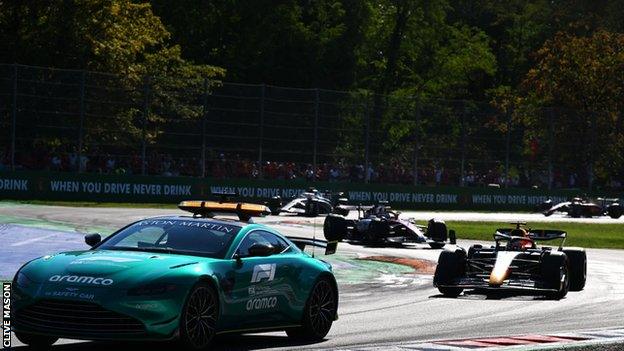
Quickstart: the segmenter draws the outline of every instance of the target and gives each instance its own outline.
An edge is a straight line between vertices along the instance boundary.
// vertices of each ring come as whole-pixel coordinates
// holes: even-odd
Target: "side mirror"
[[[455,230],[449,230],[449,240],[450,244],[455,245],[456,245],[456,234]]]
[[[271,245],[256,243],[251,246],[248,251],[249,253],[249,257],[264,257],[269,256],[275,252],[274,247]]]
[[[101,235],[97,233],[93,233],[95,234],[89,234],[85,236],[85,243],[91,247],[92,247],[100,243],[101,241]]]

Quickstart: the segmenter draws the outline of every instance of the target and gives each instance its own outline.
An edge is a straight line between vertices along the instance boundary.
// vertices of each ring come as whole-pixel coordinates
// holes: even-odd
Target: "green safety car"
[[[336,243],[311,239],[286,237],[266,226],[252,223],[249,218],[269,212],[265,206],[252,204],[185,201],[178,206],[193,215],[148,218],[131,224],[102,240],[99,234],[86,235],[85,242],[91,246],[89,250],[58,253],[30,261],[20,268],[13,281],[13,330],[20,341],[33,346],[44,347],[51,345],[59,338],[94,340],[153,340],[176,339],[189,349],[205,349],[216,334],[231,332],[250,332],[284,330],[289,336],[312,341],[324,339],[337,317],[338,291],[331,265],[304,252],[305,245],[324,247],[326,254],[335,253]],[[220,212],[237,213],[240,220],[215,219],[214,215]]]

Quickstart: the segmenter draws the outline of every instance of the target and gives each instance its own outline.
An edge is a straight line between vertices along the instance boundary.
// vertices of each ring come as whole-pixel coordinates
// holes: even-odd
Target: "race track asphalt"
[[[570,292],[564,300],[550,301],[537,296],[523,296],[501,295],[488,297],[469,292],[456,299],[443,298],[433,286],[431,275],[407,274],[401,279],[382,279],[354,284],[340,284],[340,319],[336,321],[325,341],[313,344],[297,344],[289,340],[283,332],[217,337],[215,345],[217,350],[247,350],[300,349],[353,350],[364,347],[378,347],[382,349],[401,349],[401,345],[440,339],[451,339],[519,334],[573,332],[596,328],[624,326],[624,252],[616,250],[588,249],[588,279],[586,288],[580,292]],[[0,208],[0,214],[17,218],[26,217],[73,226],[80,231],[97,227],[115,228],[144,217],[165,214],[176,214],[174,210],[56,207],[52,206],[14,206]],[[437,260],[440,251],[421,246],[414,248],[373,248],[341,243],[338,250],[342,254],[359,256],[380,255]],[[322,238],[322,218],[311,220],[285,216],[272,216],[260,220],[276,227],[286,234]],[[3,259],[2,265],[26,258],[22,251],[56,238],[52,236],[38,242],[33,234],[10,239],[6,236],[12,227],[4,227],[0,231],[2,258],[9,252],[12,258]],[[123,343],[89,343],[61,340],[53,350],[81,350],[87,347],[91,350],[135,350],[138,345]],[[77,233],[66,232],[60,237],[69,238],[66,245],[80,246],[82,239]],[[171,349],[169,344],[149,346],[153,349]],[[56,234],[41,230],[36,235],[43,236]],[[15,339],[15,350],[22,349]],[[457,213],[446,214],[456,219]],[[472,244],[460,240],[459,245]]]

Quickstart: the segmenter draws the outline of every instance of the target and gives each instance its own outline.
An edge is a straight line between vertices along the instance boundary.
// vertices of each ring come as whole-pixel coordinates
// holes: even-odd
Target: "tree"
[[[599,178],[605,178],[614,169],[621,169],[624,164],[624,131],[621,113],[624,109],[624,42],[624,34],[599,30],[588,36],[577,36],[562,32],[557,33],[553,39],[547,41],[537,53],[537,66],[528,72],[524,85],[526,94],[524,103],[539,106],[558,106],[557,113],[554,123],[555,136],[559,136],[558,142],[565,147],[557,150],[560,160],[568,164],[588,165],[590,182],[594,171]],[[529,115],[526,119],[530,131],[535,134],[543,133],[545,119]]]

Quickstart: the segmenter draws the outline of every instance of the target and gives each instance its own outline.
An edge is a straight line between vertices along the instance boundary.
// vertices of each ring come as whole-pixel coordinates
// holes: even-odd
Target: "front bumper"
[[[174,338],[177,332],[181,307],[181,300],[173,296],[156,299],[143,297],[111,296],[98,298],[99,294],[94,291],[71,292],[66,289],[59,291],[41,288],[42,294],[30,295],[26,292],[17,289],[14,293],[15,298],[13,303],[14,309],[13,330],[18,332],[46,335],[65,338],[91,340],[164,340]]]

